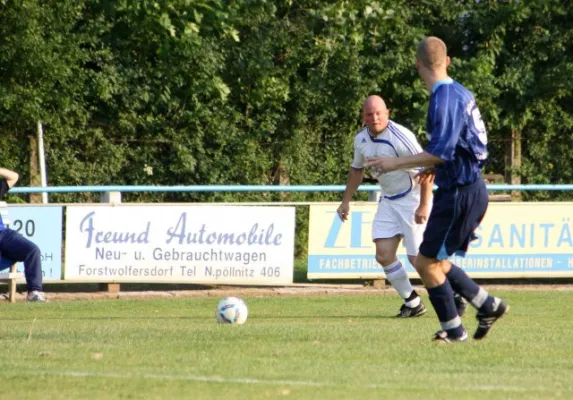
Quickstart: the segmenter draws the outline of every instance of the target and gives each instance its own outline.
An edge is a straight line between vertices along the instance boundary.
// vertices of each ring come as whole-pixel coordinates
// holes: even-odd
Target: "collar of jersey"
[[[449,84],[453,83],[453,79],[451,78],[447,78],[438,81],[435,83],[432,89],[432,94],[435,93],[435,92],[439,87],[440,86],[444,84]]]

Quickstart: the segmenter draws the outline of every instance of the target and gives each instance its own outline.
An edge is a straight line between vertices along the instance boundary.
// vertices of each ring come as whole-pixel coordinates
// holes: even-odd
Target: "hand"
[[[338,207],[337,212],[338,215],[343,222],[347,220],[350,207],[349,208],[349,203],[344,202]]]
[[[416,210],[415,213],[415,222],[418,224],[422,224],[426,222],[428,220],[430,207],[426,204],[420,204]]]
[[[396,164],[397,158],[391,157],[374,157],[372,158],[368,158],[365,163],[365,167],[371,167],[375,168],[379,170],[383,173],[391,172],[397,169],[397,165]]]
[[[419,185],[426,184],[432,184],[434,183],[435,175],[435,169],[433,168],[426,168],[417,173],[414,178],[418,180]]]

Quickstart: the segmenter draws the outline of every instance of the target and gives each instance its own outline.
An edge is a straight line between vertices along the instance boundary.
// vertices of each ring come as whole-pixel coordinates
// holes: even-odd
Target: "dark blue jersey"
[[[425,151],[442,159],[444,163],[436,166],[435,184],[440,188],[446,189],[470,184],[481,178],[481,169],[487,159],[487,133],[473,95],[468,89],[451,79],[436,82],[431,94],[427,120],[427,128],[430,141]]]

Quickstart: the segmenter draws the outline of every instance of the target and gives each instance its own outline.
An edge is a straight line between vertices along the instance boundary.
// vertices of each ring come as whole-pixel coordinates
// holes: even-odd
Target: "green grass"
[[[246,325],[236,327],[217,325],[213,312],[217,298],[157,300],[83,301],[40,304],[0,304],[0,311],[0,399],[15,399],[184,399],[257,399],[276,398],[311,399],[521,399],[573,398],[573,292],[544,292],[524,291],[499,293],[512,305],[511,313],[498,323],[485,341],[451,345],[438,345],[430,342],[431,335],[439,327],[433,312],[414,320],[395,320],[391,318],[401,304],[396,296],[335,296],[246,298],[250,314]],[[471,334],[476,323],[471,310],[463,320]]]

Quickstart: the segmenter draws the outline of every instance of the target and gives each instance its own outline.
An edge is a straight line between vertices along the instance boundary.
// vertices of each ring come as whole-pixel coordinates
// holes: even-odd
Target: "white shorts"
[[[423,239],[423,234],[427,223],[421,224],[415,223],[415,212],[417,207],[413,207],[409,205],[400,205],[393,201],[382,198],[378,205],[378,209],[372,224],[372,240],[380,239],[391,238],[397,235],[401,236],[408,255],[416,256],[420,245]]]

